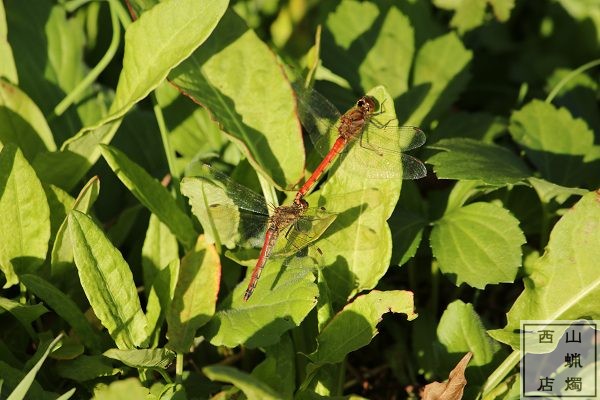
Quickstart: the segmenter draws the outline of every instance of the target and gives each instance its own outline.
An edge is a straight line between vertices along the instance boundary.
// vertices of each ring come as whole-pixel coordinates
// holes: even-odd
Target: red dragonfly
[[[264,197],[241,185],[234,182],[225,175],[204,164],[199,171],[194,171],[196,176],[184,179],[197,180],[206,206],[201,210],[194,210],[208,234],[212,236],[216,243],[231,247],[237,244],[241,247],[261,248],[257,261],[252,271],[250,280],[244,295],[244,301],[248,300],[254,292],[262,271],[270,257],[291,257],[311,243],[318,239],[335,219],[336,215],[321,208],[310,208],[307,202],[302,199],[287,206],[271,207],[271,216]]]
[[[295,199],[296,204],[309,192],[335,158],[344,151],[349,143],[358,139],[360,145],[355,147],[354,155],[364,170],[364,176],[371,178],[392,178],[417,179],[426,176],[426,168],[421,161],[402,152],[417,148],[424,144],[426,137],[421,129],[411,126],[398,126],[398,120],[392,120],[381,123],[374,118],[380,113],[376,99],[370,96],[362,96],[352,108],[342,115],[331,102],[314,90],[304,89],[300,84],[294,84],[294,88],[297,93],[300,118],[303,125],[308,131],[316,149],[324,158],[298,192]],[[401,163],[402,169],[398,168],[397,163]]]

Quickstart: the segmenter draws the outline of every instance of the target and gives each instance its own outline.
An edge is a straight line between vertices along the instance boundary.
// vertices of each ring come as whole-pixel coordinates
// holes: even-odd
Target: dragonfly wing
[[[290,256],[300,251],[318,239],[336,219],[337,215],[332,213],[316,212],[314,216],[309,216],[305,215],[281,233],[278,242],[273,251],[274,256]]]
[[[402,170],[402,175],[403,179],[419,179],[424,177],[427,175],[427,171],[425,165],[419,160],[412,156],[405,154],[401,154]]]
[[[400,153],[408,151],[422,146],[426,142],[426,137],[424,133],[420,128],[412,126],[397,126],[397,120],[393,120],[389,123],[381,125],[372,119],[363,133],[363,141],[368,141],[372,146],[385,151]]]
[[[221,203],[210,205],[207,209],[206,215],[199,214],[199,219],[203,226],[206,233],[215,240],[218,238],[220,243],[229,248],[237,246],[248,248],[249,247],[260,248],[264,238],[268,217],[260,214],[254,214],[239,208],[233,204],[226,204]]]
[[[204,191],[210,204],[228,204],[233,203],[236,207],[258,214],[268,215],[268,210],[264,198],[255,192],[233,181],[224,174],[207,165],[202,165],[200,169],[194,177],[204,180]]]
[[[298,104],[298,112],[302,124],[308,133],[315,148],[321,155],[325,156],[329,151],[338,135],[337,125],[341,115],[335,106],[315,90],[304,88],[301,83],[296,82],[292,85],[297,96]]]

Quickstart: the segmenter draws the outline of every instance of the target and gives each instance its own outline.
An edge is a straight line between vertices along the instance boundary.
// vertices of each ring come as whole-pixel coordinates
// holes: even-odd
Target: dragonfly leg
[[[376,153],[380,156],[384,156],[383,152],[368,142],[368,139],[364,139],[368,133],[364,131],[363,135],[361,135],[359,143],[361,147],[375,152]]]

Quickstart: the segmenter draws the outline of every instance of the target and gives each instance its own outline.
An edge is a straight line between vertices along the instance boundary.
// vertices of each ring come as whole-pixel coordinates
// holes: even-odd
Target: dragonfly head
[[[360,109],[367,114],[370,114],[375,112],[377,108],[377,104],[375,99],[373,97],[369,96],[363,96],[357,101],[356,106]]]
[[[300,201],[294,203],[297,207],[303,211],[307,209],[309,206],[308,202],[302,198],[298,200]]]

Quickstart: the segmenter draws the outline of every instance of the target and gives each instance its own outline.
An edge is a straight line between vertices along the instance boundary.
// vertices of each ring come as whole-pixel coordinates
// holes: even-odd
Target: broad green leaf
[[[318,349],[308,356],[315,366],[341,362],[349,353],[369,344],[374,336],[378,333],[376,326],[381,321],[383,314],[390,312],[406,314],[409,321],[414,319],[418,316],[414,311],[413,293],[406,291],[378,291],[374,290],[367,294],[359,296],[338,313],[324,328],[317,337]]]
[[[462,34],[475,28],[483,24],[484,22],[487,0],[462,0],[458,1],[434,0],[434,4],[438,7],[449,10],[453,10],[454,14],[449,25],[455,28]]]
[[[379,10],[376,3],[352,1],[343,1],[327,17],[323,39],[323,61],[326,66],[335,67],[336,72],[348,80],[355,91],[363,92],[377,85],[384,85],[394,99],[408,89],[408,80],[414,53],[413,29],[409,20],[399,9],[394,6]]]
[[[265,349],[265,359],[253,369],[251,376],[268,385],[283,399],[292,399],[294,393],[296,374],[295,362],[296,352],[292,341],[289,335],[283,335],[280,342]]]
[[[73,255],[72,244],[70,240],[70,235],[67,234],[67,220],[65,215],[65,218],[57,231],[51,253],[51,262],[52,274],[55,276],[60,275],[67,266],[73,263]],[[84,185],[75,201],[68,211],[75,209],[84,213],[88,213],[98,197],[100,189],[100,182],[97,176],[94,176]]]
[[[100,355],[96,355],[90,356],[86,355],[82,355],[72,360],[63,361],[57,364],[56,371],[59,376],[78,382],[83,382],[102,377],[113,376],[123,371],[118,368],[113,367],[110,361],[107,357]]]
[[[0,76],[5,78],[14,84],[18,84],[18,77],[11,47],[7,40],[7,28],[6,15],[3,3],[0,6],[0,59],[4,61],[0,65]]]
[[[23,274],[21,278],[22,283],[34,294],[50,307],[62,318],[69,323],[83,343],[87,346],[93,349],[99,349],[100,345],[100,339],[97,333],[76,304],[66,295],[50,283],[42,278],[35,275],[27,274]]]
[[[428,159],[428,163],[433,165],[436,174],[440,179],[473,180],[480,180],[487,184],[500,186],[517,183],[532,175],[525,163],[510,151],[496,144],[480,142],[472,139],[457,138],[455,139],[444,139],[427,147],[434,149],[443,150]]]
[[[142,399],[146,399],[149,394],[149,390],[142,385],[137,378],[129,378],[124,380],[114,381],[105,386],[100,385],[96,386],[92,400],[121,400]]]
[[[317,302],[318,292],[311,269],[315,266],[313,261],[307,257],[295,257],[286,265],[281,268],[282,258],[272,259],[268,261],[252,296],[246,303],[242,300],[250,278],[250,270],[246,275],[246,279],[235,288],[232,293],[222,304],[211,320],[200,332],[214,345],[232,347],[242,344],[250,348],[273,345],[279,341],[282,334],[286,331],[298,326]]]
[[[199,4],[194,0],[171,0],[161,2],[144,14],[128,28],[125,37],[125,52],[122,71],[109,115],[96,124],[84,128],[62,145],[61,152],[70,154],[53,160],[58,168],[77,167],[63,185],[67,187],[74,185],[91,166],[96,162],[100,155],[98,144],[110,142],[120,124],[122,117],[136,103],[145,97],[165,79],[170,70],[187,58],[197,47],[201,45],[212,32],[225,10],[228,2],[223,0]]]
[[[214,365],[212,366],[205,367],[201,370],[208,378],[212,380],[228,382],[234,385],[242,391],[249,400],[274,400],[282,398],[280,394],[276,392],[266,384],[251,375],[232,367],[224,366]]]
[[[411,90],[401,97],[396,105],[399,111],[399,120],[404,121],[411,125],[420,125],[424,120],[431,121],[449,108],[466,85],[470,77],[468,69],[472,56],[472,52],[466,49],[456,34],[452,32],[428,41],[421,47],[417,53],[414,66],[413,79]]]
[[[392,247],[390,230],[386,222],[391,215],[398,200],[402,183],[402,179],[374,179],[366,177],[365,161],[354,156],[356,154],[351,147],[342,161],[337,161],[329,172],[329,177],[322,186],[318,205],[326,207],[327,211],[338,213],[338,217],[326,235],[326,240],[321,240],[318,245],[323,254],[322,263],[325,267],[323,271],[335,302],[344,304],[348,296],[355,292],[373,288],[389,267]],[[375,97],[380,104],[393,104],[391,99],[383,87],[376,87],[367,94]],[[401,165],[399,157],[391,156],[390,160],[385,160],[392,173],[401,174]],[[395,119],[394,107],[386,107],[377,118],[383,121]],[[382,162],[379,155],[373,151],[373,163]]]
[[[391,260],[393,264],[401,266],[414,257],[421,242],[423,231],[429,222],[421,215],[411,211],[399,209],[392,216],[389,221],[392,231],[392,238],[393,246]]]
[[[5,81],[0,80],[0,144],[15,143],[23,152],[26,158],[32,162],[38,152],[48,150],[52,151],[56,150],[53,135],[42,113],[35,103],[23,92],[17,87]]]
[[[58,343],[61,340],[62,334],[61,334],[53,340],[48,346],[39,360],[31,369],[7,398],[7,400],[16,400],[25,398],[27,393],[31,387],[37,374],[40,370],[44,362],[50,353]]]
[[[519,221],[511,215],[509,211],[500,206],[490,203],[479,202],[455,209],[449,212],[436,222],[431,234],[430,242],[434,257],[439,261],[441,271],[446,274],[451,274],[455,284],[459,285],[464,282],[471,286],[483,289],[488,284],[494,284],[504,282],[513,282],[521,265],[522,253],[521,247],[525,242],[525,238],[519,227]]]
[[[518,111],[513,112],[510,121],[509,131],[514,139],[523,149],[526,155],[539,170],[543,178],[558,184],[568,186],[578,186],[583,180],[585,169],[586,157],[593,147],[594,141],[594,134],[583,120],[573,118],[565,108],[556,109],[553,105],[537,100],[533,100]]]
[[[24,305],[16,301],[1,297],[0,298],[0,309],[3,309],[7,311],[16,318],[19,322],[27,331],[31,337],[35,337],[36,335],[30,324],[48,311],[42,304],[28,305]]]
[[[490,4],[492,6],[493,12],[497,20],[501,22],[505,22],[509,19],[511,12],[515,5],[516,0],[487,0]]]
[[[598,300],[600,293],[600,274],[596,263],[600,255],[600,232],[597,228],[597,224],[600,219],[600,204],[598,192],[591,192],[583,197],[554,226],[544,255],[536,260],[524,279],[525,289],[513,305],[507,316],[507,325],[502,329],[490,331],[490,335],[501,342],[511,345],[515,349],[520,347],[520,338],[518,334],[521,320],[555,320],[600,319]]]
[[[146,319],[142,311],[136,288],[131,271],[120,253],[109,241],[99,227],[95,225],[91,218],[76,210],[72,210],[69,215],[68,220],[69,231],[73,245],[74,260],[77,267],[81,283],[89,302],[95,313],[102,323],[106,327],[120,349],[130,349],[141,345],[146,340]]]
[[[16,388],[24,379],[26,374],[19,369],[17,369],[0,360],[0,382],[2,382],[2,393],[4,394]],[[35,381],[34,380],[28,391],[30,398],[44,400],[52,400],[56,399],[56,395],[51,393],[45,392],[40,384]]]
[[[481,141],[487,143],[491,143],[497,137],[506,132],[508,122],[506,118],[483,112],[473,113],[462,112],[458,111],[447,115],[440,119],[439,124],[431,133],[428,138],[428,143],[435,143],[442,139],[461,138],[469,138]]]
[[[301,129],[296,113],[295,97],[281,66],[271,50],[233,11],[229,10],[206,43],[169,75],[173,83],[196,102],[203,105],[222,126],[223,130],[247,157],[250,164],[269,181],[280,188],[292,188],[302,177],[305,162]]]
[[[0,268],[6,275],[6,280],[5,288],[15,284],[18,280],[14,270],[22,272],[38,267],[46,257],[50,235],[50,219],[48,203],[42,186],[32,167],[28,163],[20,150],[13,144],[6,144],[0,153],[0,222]]]
[[[206,324],[214,315],[220,286],[221,266],[218,254],[214,245],[206,243],[205,237],[200,235],[194,249],[187,253],[182,259],[174,295],[166,315],[168,326],[167,336],[169,340],[167,347],[181,353],[188,352],[195,336],[197,329]]]
[[[456,354],[463,354],[470,351],[474,354],[470,366],[488,366],[486,375],[481,369],[478,371],[477,382],[481,383],[487,378],[487,375],[493,371],[489,367],[492,362],[495,355],[500,349],[500,345],[488,335],[480,318],[471,304],[466,304],[460,300],[456,300],[448,305],[439,322],[437,329],[437,335],[439,341],[443,347],[446,354],[445,363],[445,369],[449,369],[456,364],[459,358]],[[477,383],[470,381],[471,385]]]
[[[165,369],[172,363],[175,358],[175,353],[167,349],[135,349],[131,350],[109,349],[103,353],[104,356],[113,359],[117,360],[133,368],[154,368]]]
[[[181,209],[166,188],[153,178],[139,166],[131,161],[124,153],[112,147],[103,145],[101,151],[104,158],[119,178],[138,200],[160,219],[173,232],[186,248],[191,248],[196,239],[197,235],[190,219]]]
[[[153,280],[150,285],[146,287],[148,291],[148,296],[146,307],[146,316],[148,321],[147,330],[150,340],[148,344],[151,348],[158,346],[160,339],[161,329],[172,299],[174,295],[176,282],[180,269],[180,263],[179,259],[175,259],[165,268],[161,270],[155,275]]]

